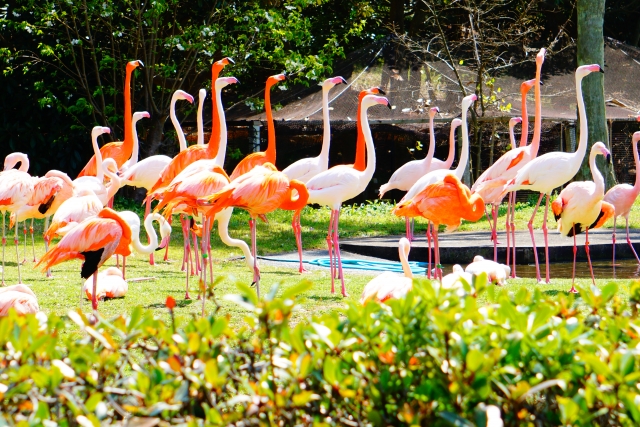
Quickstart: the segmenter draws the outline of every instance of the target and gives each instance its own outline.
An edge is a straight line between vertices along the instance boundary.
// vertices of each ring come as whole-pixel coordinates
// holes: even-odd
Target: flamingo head
[[[19,152],[15,152],[10,154],[5,157],[4,166],[4,171],[12,169],[20,162],[21,166],[28,162],[28,157],[26,154]]]
[[[379,87],[372,87],[369,89],[365,91],[369,94],[373,94],[386,95],[385,91],[381,88]]]
[[[521,93],[525,94],[528,93],[535,84],[536,79],[532,79],[526,81],[521,84]]]
[[[546,49],[542,47],[536,57],[536,64],[541,65],[544,61],[544,60],[546,53]]]
[[[144,68],[144,65],[142,61],[138,60],[136,60],[128,62],[126,67],[129,72],[133,71],[135,68],[139,67]]]
[[[342,83],[347,84],[347,82],[343,77],[339,76],[335,77],[334,77],[326,79],[321,85],[322,87],[326,87],[330,88],[334,86]]]
[[[218,61],[215,62],[219,64],[220,65],[225,66],[231,64],[235,64],[235,62],[232,58],[228,57],[226,57]]]
[[[270,84],[272,85],[285,80],[286,79],[286,75],[283,73],[279,74],[270,76],[267,80],[267,84],[269,85]]]
[[[591,151],[592,155],[595,154],[595,155],[600,154],[604,156],[607,162],[609,162],[611,157],[610,151],[607,149],[606,145],[602,142],[597,142],[592,146]]]
[[[231,84],[238,84],[239,82],[237,78],[233,77],[222,77],[217,79],[216,80],[216,89],[221,89]]]
[[[362,103],[362,107],[366,109],[376,104],[386,105],[391,110],[391,106],[388,99],[385,97],[383,97],[375,95],[367,95],[363,98]]]
[[[632,142],[634,143],[638,143],[636,142],[640,141],[640,131],[636,131],[633,135],[632,138]]]
[[[98,137],[99,136],[105,133],[110,133],[110,128],[106,127],[99,126],[95,126],[92,130],[92,137],[93,139],[97,139]]]
[[[429,114],[430,118],[436,117],[435,116],[435,115],[440,113],[440,111],[438,107],[432,107],[431,109],[430,107]]]
[[[520,117],[514,117],[510,119],[509,123],[509,127],[511,128],[515,127],[515,125],[522,122],[522,118]]]
[[[402,237],[399,241],[399,250],[401,250],[404,254],[407,259],[410,251],[411,245],[408,239],[404,237]]]
[[[104,169],[109,171],[113,173],[117,173],[118,169],[116,161],[112,158],[107,158],[103,160],[102,164]]]
[[[136,112],[132,115],[132,119],[134,123],[135,123],[141,119],[144,118],[150,118],[150,114],[148,112],[144,111],[140,112]]]
[[[477,95],[473,94],[472,93],[471,95],[464,97],[462,101],[462,107],[463,111],[465,111],[469,109],[472,103],[476,101],[477,99]]]
[[[576,77],[583,77],[593,72],[599,72],[604,73],[604,71],[600,65],[596,64],[588,64],[590,65],[585,65],[579,66],[576,70]]]
[[[451,123],[451,129],[453,130],[462,125],[462,120],[458,118],[454,118]]]
[[[207,92],[207,90],[203,88],[201,88],[198,93],[199,97],[199,103],[202,104],[206,98]]]
[[[186,100],[192,104],[194,100],[193,96],[181,90],[176,90],[173,96],[174,100],[180,100],[178,99]]]

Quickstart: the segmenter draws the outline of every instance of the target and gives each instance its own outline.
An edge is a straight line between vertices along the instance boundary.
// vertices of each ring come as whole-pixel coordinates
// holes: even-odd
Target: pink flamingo
[[[9,311],[11,308],[15,309],[17,314],[22,315],[33,313],[37,313],[39,311],[39,307],[36,296],[30,288],[23,284],[16,284],[18,285],[9,286],[0,288],[0,317],[8,315]]]
[[[408,260],[410,249],[410,241],[406,238],[400,238],[398,246],[399,258],[401,263],[404,275],[400,276],[395,273],[389,272],[385,272],[377,276],[366,284],[359,302],[363,304],[372,299],[378,302],[383,302],[389,299],[395,299],[402,298],[406,293],[412,289],[413,278],[413,274],[409,265]]]
[[[633,252],[638,263],[640,264],[640,260],[634,248],[629,236],[629,213],[640,191],[640,160],[638,154],[638,141],[640,141],[640,130],[633,134],[632,139],[634,160],[635,160],[636,179],[634,185],[626,184],[618,184],[608,190],[603,200],[613,205],[615,209],[615,214],[613,218],[614,222],[612,234],[613,250],[613,264],[615,269],[616,233],[616,221],[618,216],[624,216],[626,223],[626,239],[628,244]],[[637,117],[638,121],[640,121],[640,116]]]
[[[332,209],[327,238],[329,250],[331,269],[331,292],[335,293],[334,282],[336,269],[331,250],[335,250],[337,261],[337,268],[341,282],[343,296],[347,296],[342,269],[338,236],[338,225],[341,205],[343,201],[351,199],[364,191],[371,179],[375,170],[376,160],[375,149],[368,122],[367,109],[376,104],[386,105],[391,108],[387,98],[374,95],[367,95],[362,98],[360,115],[358,119],[362,124],[362,130],[365,138],[367,158],[365,171],[360,171],[350,165],[341,165],[335,166],[317,175],[307,182],[307,187],[309,194],[309,203],[317,203],[323,205],[329,205]]]
[[[575,286],[575,271],[577,247],[576,242],[576,235],[585,230],[585,248],[593,284],[596,285],[590,257],[588,234],[589,229],[601,227],[606,221],[614,215],[614,206],[603,200],[605,186],[603,177],[596,165],[596,156],[601,154],[610,160],[610,152],[602,142],[596,142],[591,148],[589,160],[593,181],[574,181],[564,188],[552,204],[552,210],[558,223],[558,231],[562,234],[574,238],[573,252],[574,256],[571,293],[577,293]]]
[[[83,221],[88,218],[96,216],[104,207],[102,202],[91,189],[82,188],[77,191],[75,195],[62,203],[52,218],[51,224],[46,230],[44,234],[45,241],[50,242],[56,235],[63,236],[69,231]]]
[[[103,300],[107,298],[121,298],[125,296],[128,291],[128,282],[124,279],[122,271],[116,267],[110,267],[98,274],[98,285],[96,291],[97,296],[95,297],[99,300]],[[82,292],[86,294],[87,299],[93,299],[93,280],[90,278],[83,283]]]
[[[546,283],[550,283],[548,248],[548,231],[547,224],[549,201],[551,191],[572,179],[579,169],[587,149],[588,127],[581,85],[582,79],[589,74],[596,71],[604,72],[598,64],[579,66],[575,75],[580,127],[579,145],[575,153],[553,152],[547,153],[528,162],[523,168],[519,170],[514,178],[508,182],[503,191],[505,193],[522,189],[526,189],[540,192],[540,196],[537,202],[532,215],[528,223],[528,227],[532,241],[536,266],[536,275],[538,282],[541,282],[540,269],[533,231],[533,222],[542,199],[546,195],[546,202],[544,218],[542,227],[545,243]]]

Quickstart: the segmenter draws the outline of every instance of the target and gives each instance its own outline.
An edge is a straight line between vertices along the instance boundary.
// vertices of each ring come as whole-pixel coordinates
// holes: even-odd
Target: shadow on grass
[[[343,297],[339,292],[336,292],[336,294],[332,296],[316,295],[305,295],[304,298],[312,300],[321,301],[328,301],[337,302],[346,300],[347,298]]]
[[[191,305],[198,300],[190,299],[191,300],[179,299],[181,300],[176,300],[176,305],[179,309],[180,308],[186,307]],[[160,303],[155,303],[147,305],[146,308],[152,308],[159,309],[166,308],[166,304],[164,302]]]

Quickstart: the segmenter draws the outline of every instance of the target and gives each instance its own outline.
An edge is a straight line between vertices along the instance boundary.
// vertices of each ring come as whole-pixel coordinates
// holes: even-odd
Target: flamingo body
[[[483,257],[478,255],[479,256],[474,257],[473,262],[466,267],[465,272],[476,276],[486,272],[488,285],[492,283],[501,286],[506,284],[506,281],[512,271],[507,265],[484,259]]]
[[[117,267],[110,267],[98,274],[98,284],[96,292],[96,299],[101,300],[108,298],[120,298],[125,296],[128,291],[128,284],[126,280],[124,280],[122,273]],[[90,278],[85,281],[82,290],[88,299],[92,299],[93,285],[93,280]]]
[[[64,236],[70,230],[86,219],[95,216],[102,210],[104,206],[100,199],[90,189],[81,189],[76,196],[71,197],[62,203],[54,215],[50,227],[45,231],[44,238],[50,241],[56,235]]]
[[[367,301],[372,299],[378,302],[383,302],[389,299],[398,299],[403,297],[412,289],[413,281],[413,276],[408,261],[408,257],[410,250],[410,244],[409,240],[405,238],[401,238],[399,242],[399,256],[403,269],[404,275],[400,276],[395,273],[389,272],[384,272],[368,282],[363,291],[360,301],[363,305]]]
[[[0,317],[8,315],[10,309],[12,308],[16,310],[17,314],[22,315],[33,313],[37,313],[39,311],[39,307],[36,296],[30,288],[23,284],[16,284],[18,285],[9,286],[0,288]]]

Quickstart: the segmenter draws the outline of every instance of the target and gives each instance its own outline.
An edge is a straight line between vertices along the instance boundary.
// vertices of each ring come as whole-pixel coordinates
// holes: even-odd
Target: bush
[[[239,284],[240,295],[227,296],[247,309],[246,326],[237,332],[229,328],[227,318],[219,315],[193,319],[177,329],[138,307],[130,315],[108,320],[97,317],[94,326],[82,312],[70,312],[67,317],[10,315],[0,321],[0,424],[92,425],[109,424],[136,417],[153,417],[172,423],[195,425],[372,425],[485,426],[487,405],[499,406],[505,425],[636,425],[640,420],[638,349],[640,330],[633,292],[629,305],[616,297],[616,284],[580,290],[583,303],[578,310],[572,295],[553,297],[521,289],[515,295],[495,288],[478,289],[490,302],[480,307],[470,288],[451,292],[425,280],[416,280],[414,290],[404,299],[383,304],[369,303],[364,307],[351,303],[345,310],[294,325],[289,322],[299,296],[311,286],[305,281],[276,298],[277,286],[260,302],[248,286]],[[83,331],[80,340],[64,332],[74,324]]]

